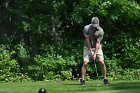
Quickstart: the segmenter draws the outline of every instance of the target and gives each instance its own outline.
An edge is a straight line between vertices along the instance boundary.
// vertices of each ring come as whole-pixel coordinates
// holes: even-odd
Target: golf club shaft
[[[97,86],[99,87],[100,86],[99,81],[99,77],[97,68],[96,61],[94,59],[94,64],[96,72],[96,74],[98,82]]]
[[[98,81],[98,85],[99,85],[98,72],[96,62],[97,61],[93,60],[96,72],[96,74]],[[91,56],[95,53],[91,50],[91,52],[90,50]]]
[[[96,71],[97,78],[98,78],[98,74],[96,62],[94,60],[94,63]]]

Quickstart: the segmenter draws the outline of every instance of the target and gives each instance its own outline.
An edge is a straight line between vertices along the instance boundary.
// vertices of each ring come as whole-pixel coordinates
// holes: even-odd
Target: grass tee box
[[[19,82],[11,83],[13,82],[5,83],[0,83],[0,93],[38,93],[38,90],[41,88],[45,88],[48,92],[46,93],[140,93],[140,81],[111,81],[111,84],[107,86],[104,86],[102,81],[100,81],[100,85],[102,86],[98,87],[97,86],[98,81],[88,81],[86,82],[86,86],[84,86],[84,87],[79,84],[79,81],[43,81],[40,82]]]

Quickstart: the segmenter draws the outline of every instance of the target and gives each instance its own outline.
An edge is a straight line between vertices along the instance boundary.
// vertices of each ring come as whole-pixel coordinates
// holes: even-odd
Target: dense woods
[[[100,24],[104,31],[103,46],[105,61],[107,65],[108,75],[109,78],[115,80],[120,79],[124,79],[128,80],[133,79],[140,79],[140,0],[1,0],[0,3],[0,82],[11,81],[18,81],[39,80],[62,79],[68,79],[79,78],[81,73],[82,56],[84,39],[83,31],[84,25],[90,24],[92,16],[97,16],[100,20]],[[95,77],[95,70],[91,63],[88,68],[88,75],[91,79]]]

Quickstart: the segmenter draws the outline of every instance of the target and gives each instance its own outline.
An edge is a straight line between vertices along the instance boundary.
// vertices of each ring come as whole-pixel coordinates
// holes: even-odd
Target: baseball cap
[[[99,21],[98,17],[93,17],[91,21],[91,23],[93,27],[97,27],[98,29],[99,25]]]

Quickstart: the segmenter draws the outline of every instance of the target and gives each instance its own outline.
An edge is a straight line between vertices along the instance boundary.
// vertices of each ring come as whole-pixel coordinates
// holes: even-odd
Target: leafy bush
[[[123,52],[125,53],[121,56],[123,57],[120,57],[121,61],[120,63],[123,68],[127,68],[138,69],[140,68],[140,58],[139,60],[140,56],[140,49],[139,51],[140,46],[140,44],[139,46],[140,40],[138,39],[132,39],[134,40],[130,39],[129,40],[125,40],[125,46],[122,52]]]
[[[109,79],[114,80],[140,80],[140,69],[132,69],[128,68],[122,69],[120,65],[119,64],[119,60],[113,59],[115,60],[106,60],[107,68],[107,74]]]
[[[27,67],[25,68],[24,69],[24,73],[25,71],[28,75],[29,76],[34,80],[45,80],[45,79],[47,80],[59,78],[64,80],[65,79],[70,79],[72,77],[70,73],[71,73],[71,68],[68,68],[68,67],[70,63],[71,62],[75,60],[71,59],[68,59],[70,60],[62,58],[62,56],[58,55],[55,57],[54,57],[50,55],[46,56],[41,56],[39,55],[34,58],[35,64]]]
[[[11,82],[20,81],[24,81],[29,80],[28,76],[23,74],[20,72],[20,68],[16,60],[15,59],[11,59],[12,54],[16,52],[13,51],[11,52],[7,50],[5,50],[2,46],[0,49],[1,54],[0,52],[0,81],[3,82]]]
[[[109,74],[109,79],[114,80],[140,80],[140,69],[117,69],[117,70],[112,72],[112,73]]]
[[[113,79],[123,79],[124,74],[128,74],[128,77],[131,77],[129,72],[137,72],[140,66],[140,37],[139,39],[140,33],[139,29],[140,21],[140,5],[134,0],[77,0],[79,1],[73,0],[69,1],[65,0],[58,0],[47,2],[47,0],[35,0],[37,1],[29,0],[21,0],[18,2],[13,1],[9,2],[6,10],[2,10],[8,18],[1,21],[5,23],[0,27],[1,31],[0,43],[5,44],[10,44],[10,45],[2,47],[0,51],[0,67],[1,75],[0,77],[2,81],[8,80],[12,77],[15,80],[19,80],[30,77],[34,80],[54,79],[58,78],[65,79],[69,79],[71,75],[81,73],[82,55],[82,51],[84,39],[83,30],[84,26],[90,22],[93,16],[98,16],[100,20],[101,26],[105,31],[103,48],[109,76]],[[87,74],[92,74],[95,70],[91,64],[87,70]],[[7,29],[6,25],[12,28],[12,30]],[[12,57],[13,52],[18,57]],[[2,31],[5,26],[7,31]],[[7,11],[9,5],[10,7],[10,11]],[[135,76],[131,78],[136,78]],[[14,32],[14,35],[11,34]],[[45,5],[49,5],[49,9],[48,6]]]

